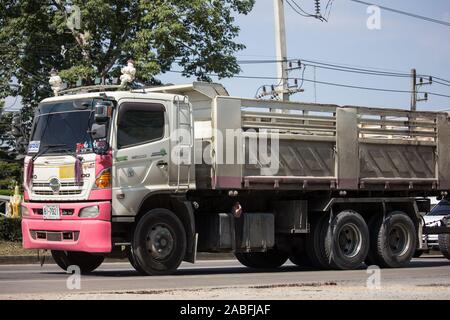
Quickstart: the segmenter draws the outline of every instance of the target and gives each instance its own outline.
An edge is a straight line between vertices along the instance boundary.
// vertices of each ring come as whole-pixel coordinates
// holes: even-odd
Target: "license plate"
[[[46,219],[51,220],[55,220],[60,219],[60,210],[58,205],[47,205],[43,207],[43,218]]]

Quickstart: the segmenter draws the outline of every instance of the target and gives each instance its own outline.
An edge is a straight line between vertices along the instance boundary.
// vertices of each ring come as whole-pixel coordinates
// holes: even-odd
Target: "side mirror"
[[[107,131],[106,124],[103,124],[93,123],[90,131],[88,132],[90,133],[93,140],[98,140],[106,138],[107,134]]]
[[[96,123],[103,123],[107,122],[110,116],[110,113],[111,103],[107,102],[97,102],[94,108],[95,112],[95,116],[94,118]]]

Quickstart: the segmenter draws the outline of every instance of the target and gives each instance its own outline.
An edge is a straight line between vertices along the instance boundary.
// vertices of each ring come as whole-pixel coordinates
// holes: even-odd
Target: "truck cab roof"
[[[97,86],[83,87],[66,90],[61,92],[61,95],[44,99],[42,103],[65,101],[71,99],[86,99],[99,97],[101,95],[106,95],[115,99],[116,100],[120,100],[126,98],[137,99],[148,98],[160,100],[172,100],[178,95],[188,96],[191,102],[206,102],[209,104],[212,99],[216,96],[229,96],[228,92],[222,85],[217,83],[193,82],[193,83],[181,85],[173,85],[127,90],[121,90],[116,86]],[[116,91],[112,91],[111,89],[119,89]]]

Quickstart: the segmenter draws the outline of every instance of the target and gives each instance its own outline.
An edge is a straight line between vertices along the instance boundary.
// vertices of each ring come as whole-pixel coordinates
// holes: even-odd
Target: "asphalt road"
[[[298,291],[300,288],[313,289],[303,298],[314,297],[357,298],[372,298],[389,297],[390,293],[392,298],[429,298],[450,299],[450,260],[431,256],[414,260],[406,269],[381,269],[380,283],[387,293],[382,294],[378,291],[372,291],[365,296],[358,292],[358,288],[364,291],[370,274],[364,269],[349,271],[320,271],[300,268],[288,263],[276,270],[253,270],[244,267],[234,260],[210,260],[200,261],[196,264],[183,263],[177,273],[170,276],[146,277],[138,275],[128,263],[105,263],[93,273],[81,277],[81,289],[71,290],[67,289],[67,280],[69,276],[55,265],[44,265],[41,269],[40,265],[0,265],[0,299],[12,299],[23,298],[27,299],[104,298],[176,298],[190,299],[195,298],[284,298],[301,297],[307,290]],[[418,295],[409,296],[414,293]],[[340,295],[336,296],[337,291]]]

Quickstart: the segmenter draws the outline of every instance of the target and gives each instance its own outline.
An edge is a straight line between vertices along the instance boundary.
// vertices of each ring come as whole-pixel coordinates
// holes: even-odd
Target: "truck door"
[[[113,208],[113,215],[128,216],[135,216],[143,199],[151,190],[164,190],[168,188],[169,151],[170,143],[166,106],[158,102],[124,102],[117,107],[116,125],[113,131],[115,138],[113,144],[113,190],[112,194]]]

